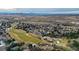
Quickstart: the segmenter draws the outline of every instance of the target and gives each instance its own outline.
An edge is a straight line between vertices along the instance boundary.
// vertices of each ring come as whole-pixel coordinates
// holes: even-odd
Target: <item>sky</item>
[[[0,0],[0,13],[4,13],[2,12],[7,13],[52,13],[54,14],[58,13],[56,14],[60,13],[58,14],[62,13],[63,15],[63,13],[68,14],[68,13],[73,14],[79,14],[79,9],[76,8],[79,7],[79,1],[77,0]],[[33,9],[32,10],[32,8],[33,8]],[[34,10],[34,8],[35,8],[35,9]],[[44,10],[44,8],[45,8],[45,9]],[[68,10],[68,8],[69,8],[69,9]]]
[[[63,7],[69,7],[70,8],[75,7],[73,8],[79,7],[79,1],[77,0],[0,0],[0,8],[6,9],[9,8],[7,9],[12,8],[63,8],[61,7],[65,8]]]

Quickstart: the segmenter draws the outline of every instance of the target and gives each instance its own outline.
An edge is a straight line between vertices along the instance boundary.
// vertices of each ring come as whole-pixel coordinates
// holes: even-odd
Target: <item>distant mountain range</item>
[[[12,9],[0,9],[0,15],[27,15],[34,16],[38,16],[45,15],[43,16],[54,15],[79,15],[79,8],[14,8]]]
[[[0,15],[15,15],[28,16],[79,16],[79,14],[65,14],[59,13],[61,14],[56,14],[44,13],[0,13]]]

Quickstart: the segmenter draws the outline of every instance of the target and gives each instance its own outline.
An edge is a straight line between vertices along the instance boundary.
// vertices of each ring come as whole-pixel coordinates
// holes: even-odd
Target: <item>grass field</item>
[[[47,41],[39,39],[40,38],[36,35],[31,33],[27,33],[23,30],[19,29],[16,29],[12,27],[9,29],[9,33],[11,37],[19,41],[22,41],[26,43],[37,43],[35,44],[42,43],[47,43]]]

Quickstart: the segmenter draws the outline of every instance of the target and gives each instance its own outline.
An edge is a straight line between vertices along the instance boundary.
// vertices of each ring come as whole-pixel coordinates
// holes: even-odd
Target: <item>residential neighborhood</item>
[[[11,15],[8,16],[4,15],[5,16],[0,16],[0,51],[74,51],[79,50],[79,25],[77,21],[77,24],[75,23],[68,22],[69,20],[66,21],[65,19],[65,23],[63,20],[63,22],[58,22],[58,20],[55,20],[59,18],[60,21],[62,20],[61,17],[65,18],[69,18],[70,19],[69,17],[71,17],[77,19],[76,17],[79,17],[79,16],[58,16],[59,17],[55,16],[27,16],[13,15],[9,16]],[[41,22],[41,19],[45,19],[43,20]],[[52,21],[49,20],[52,19]],[[73,20],[72,20],[72,21],[76,22]]]

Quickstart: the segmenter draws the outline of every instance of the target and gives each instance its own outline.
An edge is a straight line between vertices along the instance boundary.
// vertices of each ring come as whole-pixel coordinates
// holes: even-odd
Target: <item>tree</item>
[[[74,39],[72,45],[71,43],[71,48],[77,50],[79,50],[79,42],[75,40]]]
[[[6,50],[9,51],[21,51],[25,48],[21,47],[24,45],[24,42],[20,42],[20,43],[16,41],[14,40],[16,39],[10,39],[12,40],[8,40],[4,41],[6,42]]]

